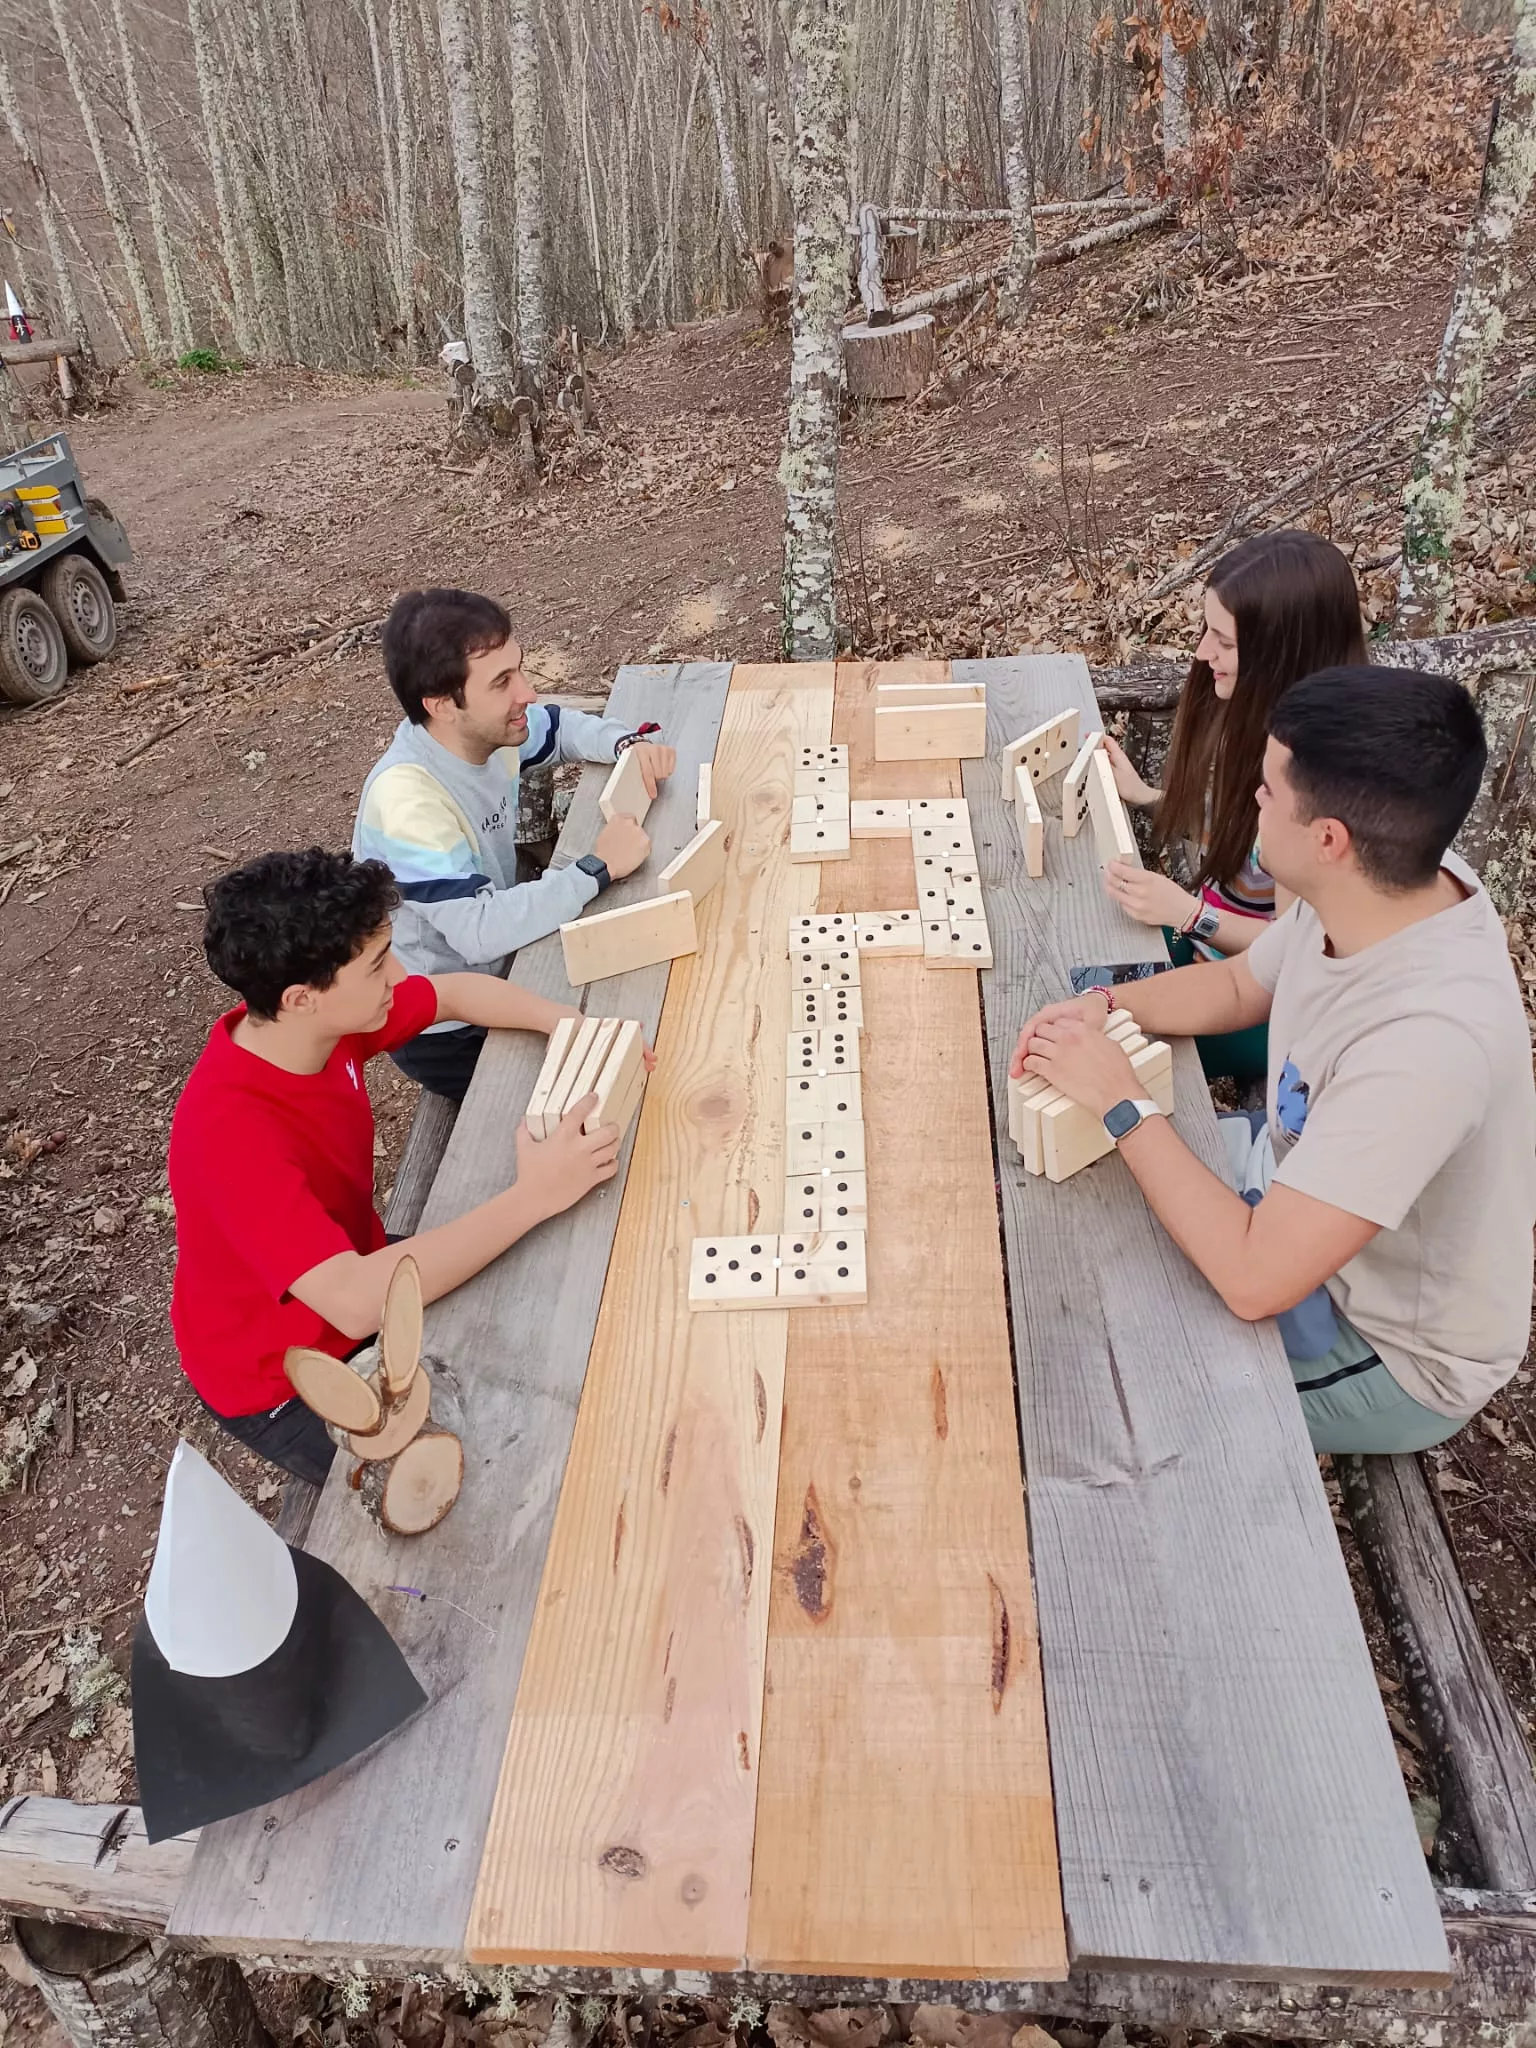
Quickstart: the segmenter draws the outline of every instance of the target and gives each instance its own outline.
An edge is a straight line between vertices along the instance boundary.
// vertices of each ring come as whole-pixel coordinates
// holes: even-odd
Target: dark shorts
[[[223,1430],[250,1450],[293,1475],[319,1486],[324,1483],[336,1449],[321,1418],[295,1396],[274,1410],[229,1418],[202,1404]]]
[[[394,1050],[390,1055],[399,1069],[426,1089],[462,1105],[486,1035],[485,1027],[461,1026],[448,1031],[423,1033]]]

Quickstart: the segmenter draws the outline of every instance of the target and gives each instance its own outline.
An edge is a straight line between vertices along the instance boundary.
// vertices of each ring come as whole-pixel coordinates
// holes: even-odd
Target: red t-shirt
[[[284,1369],[284,1352],[294,1344],[345,1356],[356,1343],[286,1292],[294,1280],[329,1258],[353,1248],[365,1256],[387,1242],[372,1196],[374,1120],[363,1076],[363,1063],[417,1035],[436,1020],[436,991],[425,976],[410,976],[395,986],[388,1021],[379,1032],[342,1038],[319,1074],[297,1075],[276,1067],[233,1041],[230,1031],[246,1014],[242,1004],[218,1019],[179,1099],[171,1126],[168,1173],[176,1212],[178,1254],[170,1314],[183,1368],[200,1396],[218,1413],[235,1417],[270,1410],[293,1396]]]

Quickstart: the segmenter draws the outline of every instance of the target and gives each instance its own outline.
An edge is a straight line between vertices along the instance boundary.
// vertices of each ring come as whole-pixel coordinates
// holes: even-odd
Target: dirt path
[[[599,370],[607,430],[581,475],[520,499],[493,465],[466,471],[443,458],[444,407],[436,386],[273,373],[145,386],[73,434],[88,481],[127,522],[138,555],[121,654],[37,716],[0,716],[1,854],[0,923],[0,1219],[0,1576],[4,1669],[0,1793],[29,1786],[111,1799],[131,1785],[121,1681],[166,1462],[184,1432],[260,1501],[276,1492],[269,1474],[215,1432],[180,1378],[165,1318],[174,1238],[163,1165],[167,1120],[186,1072],[225,1000],[201,961],[200,889],[224,867],[272,844],[346,841],[357,788],[396,720],[371,644],[264,677],[240,660],[383,613],[397,588],[431,580],[472,584],[506,597],[542,671],[561,692],[600,698],[621,661],[665,654],[771,658],[776,627],[780,498],[776,473],[787,345],[730,318],[657,339]],[[852,571],[843,601],[865,643],[964,654],[1053,641],[1113,655],[1149,626],[1133,600],[1147,568],[1218,529],[1233,501],[1411,396],[1434,353],[1454,262],[1456,219],[1423,200],[1396,242],[1342,227],[1325,247],[1263,228],[1252,274],[1204,280],[1197,251],[1150,245],[1127,259],[1043,275],[1029,333],[986,349],[954,404],[851,422],[840,486]],[[1502,1432],[1453,1447],[1498,1514],[1466,1542],[1465,1561],[1502,1669],[1528,1710],[1536,1694],[1526,1570],[1536,1522],[1523,1506],[1535,1441],[1527,1378],[1494,1413]],[[379,1061],[380,1183],[387,1185],[413,1092]],[[1350,499],[1361,558],[1397,517],[1392,477]],[[1114,325],[1163,271],[1183,310],[1152,326]],[[1152,639],[1181,645],[1188,604],[1153,620]]]

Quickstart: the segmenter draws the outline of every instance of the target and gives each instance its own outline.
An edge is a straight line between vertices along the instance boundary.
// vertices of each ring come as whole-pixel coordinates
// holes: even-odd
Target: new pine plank
[[[869,1303],[849,1311],[799,1310],[790,1318],[764,1737],[749,1952],[752,1967],[856,1976],[1065,1976],[1066,1960],[999,1243],[976,979],[902,957],[863,962],[866,1033],[862,1052],[869,1202]],[[855,794],[955,794],[956,763],[873,764],[868,728],[875,669],[840,668],[835,739],[851,741]],[[850,861],[822,868],[821,910],[908,906],[916,894],[910,848],[901,842],[858,841]]]
[[[686,1304],[690,1254],[696,1235],[775,1229],[785,1172],[782,1110],[790,1000],[782,937],[790,918],[815,908],[816,870],[789,862],[788,827],[797,750],[831,738],[832,678],[801,667],[736,673],[714,760],[711,797],[732,849],[722,880],[699,904],[699,953],[674,965],[603,1303],[505,1754],[469,1935],[473,1960],[733,1967],[746,1948],[787,1312],[698,1316]]]
[[[455,1380],[466,1423],[464,1492],[442,1527],[416,1542],[382,1537],[346,1489],[347,1459],[337,1459],[317,1509],[307,1546],[342,1572],[387,1623],[430,1698],[420,1716],[367,1756],[283,1801],[205,1830],[171,1922],[175,1933],[233,1953],[324,1954],[421,1968],[463,1960],[469,1908],[619,1211],[632,1142],[624,1144],[618,1178],[543,1226],[426,1314],[425,1353],[434,1374]],[[646,819],[654,847],[649,863],[609,892],[614,904],[650,895],[656,871],[693,836],[697,766],[713,755],[731,670],[725,664],[622,668],[608,708],[631,724],[656,718],[679,760]],[[544,1054],[543,1039],[492,1033],[421,1219],[429,1228],[485,1200],[515,1177],[515,1133]],[[666,963],[601,986],[602,1013],[637,1017],[654,1033],[671,971]],[[558,934],[520,952],[511,973],[521,983],[567,1002],[580,999],[566,980]],[[609,771],[587,769],[560,840],[559,860],[588,848],[601,824],[596,799]],[[389,1589],[399,1584],[421,1590],[422,1600]]]
[[[1449,1957],[1341,1554],[1277,1331],[1238,1322],[1164,1235],[1119,1159],[1108,1157],[1059,1187],[1032,1178],[1006,1143],[999,1166],[1065,1902],[1075,1965],[1204,1969],[1273,1980],[1444,1982]],[[992,753],[964,769],[996,959],[984,1005],[994,1101],[1006,1101],[1006,1069],[1020,1021],[1042,1002],[1067,994],[1070,965],[1161,954],[1159,934],[1134,925],[1103,896],[1092,834],[1061,838],[1058,783],[1046,783],[1046,878],[1029,882],[998,784],[998,750],[1009,735],[1076,701],[1088,732],[1100,724],[1083,667],[1074,657],[1043,657],[956,666],[986,674]],[[1224,1172],[1221,1141],[1191,1045],[1176,1047],[1177,1129],[1209,1166]]]

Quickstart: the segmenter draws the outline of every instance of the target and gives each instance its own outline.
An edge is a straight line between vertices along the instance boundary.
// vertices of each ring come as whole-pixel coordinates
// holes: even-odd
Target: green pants
[[[1241,1083],[1268,1078],[1268,1022],[1231,1033],[1196,1037],[1195,1044],[1207,1080],[1228,1077]],[[1180,967],[1195,964],[1204,958],[1189,939],[1172,928],[1163,927],[1163,932],[1173,964]]]
[[[1418,1403],[1404,1391],[1361,1334],[1340,1315],[1338,1341],[1324,1357],[1290,1364],[1313,1448],[1320,1452],[1389,1454],[1419,1451],[1447,1440],[1465,1426],[1465,1419],[1450,1419]]]

